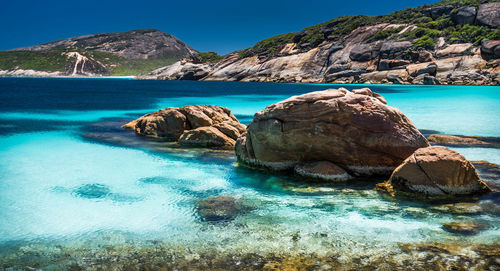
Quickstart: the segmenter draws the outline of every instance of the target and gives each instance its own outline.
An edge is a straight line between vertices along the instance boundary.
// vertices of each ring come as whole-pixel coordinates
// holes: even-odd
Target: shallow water
[[[461,241],[472,243],[500,243],[500,212],[486,211],[470,215],[443,212],[430,209],[432,204],[388,199],[374,191],[374,182],[363,182],[353,185],[308,184],[292,177],[250,170],[236,165],[233,153],[179,148],[175,145],[143,139],[119,128],[126,121],[163,107],[193,104],[215,104],[228,107],[244,123],[250,122],[253,115],[267,105],[297,94],[339,86],[311,84],[276,84],[225,82],[190,82],[144,81],[117,79],[66,79],[0,78],[0,254],[7,255],[3,267],[24,263],[19,251],[45,251],[47,255],[58,254],[54,246],[73,248],[109,246],[116,247],[128,244],[141,248],[147,248],[159,243],[166,247],[183,247],[191,250],[215,250],[221,253],[303,253],[350,255],[369,255],[395,249],[400,242]],[[498,87],[418,86],[374,86],[369,87],[385,96],[391,106],[399,107],[420,129],[450,134],[470,134],[486,136],[500,136],[500,91]],[[241,200],[248,209],[233,220],[219,223],[205,222],[197,215],[196,206],[200,199],[217,195],[231,195]],[[442,230],[442,223],[451,221],[474,221],[487,224],[488,228],[476,235],[468,236],[457,235]],[[454,148],[471,160],[484,160],[500,164],[500,150],[485,148]],[[498,199],[483,198],[476,203],[498,205]],[[348,89],[361,87],[347,84]],[[500,183],[499,179],[490,179],[494,183]]]

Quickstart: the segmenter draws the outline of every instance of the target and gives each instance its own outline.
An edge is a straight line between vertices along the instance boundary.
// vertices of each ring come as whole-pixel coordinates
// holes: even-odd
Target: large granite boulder
[[[380,57],[383,59],[409,59],[409,54],[406,52],[414,45],[409,41],[388,41],[383,43],[380,49]]]
[[[246,127],[238,121],[228,108],[212,105],[190,105],[178,108],[169,107],[143,116],[124,125],[123,128],[135,130],[136,134],[157,138],[161,138],[167,141],[178,141],[182,145],[191,146],[214,147],[230,147],[234,146],[235,140],[245,131]]]
[[[432,8],[431,11],[431,16],[434,20],[444,15],[449,15],[450,13],[454,8],[452,5],[445,5],[443,6],[437,6]]]
[[[473,25],[475,20],[476,14],[476,8],[472,6],[467,6],[469,7],[461,7],[456,10],[456,12],[453,12],[451,18],[452,16],[452,19],[455,24],[464,25],[466,24]]]
[[[480,178],[473,165],[467,159],[457,152],[442,146],[434,146],[419,149],[405,160],[399,167],[395,169],[387,184],[395,191],[412,192],[430,195],[466,195],[487,192],[491,190]]]
[[[356,61],[362,62],[369,61],[378,57],[380,49],[382,45],[382,43],[378,42],[376,43],[364,44],[360,44],[354,47],[351,51],[349,56],[351,60]]]
[[[495,55],[496,57],[500,57],[500,40],[495,40],[483,39],[481,42],[481,48],[480,46],[481,53],[488,55]]]
[[[255,114],[254,119],[247,129],[247,133],[238,138],[235,149],[239,161],[249,165],[277,170],[290,170],[300,163],[315,161],[327,161],[345,169],[348,173],[360,176],[368,176],[380,174],[387,175],[405,159],[419,148],[428,146],[428,142],[405,115],[397,109],[386,105],[376,98],[369,95],[356,94],[342,88],[314,92],[292,97],[278,103],[267,106],[264,110]]]
[[[500,2],[492,2],[490,3],[486,3],[479,6],[478,11],[476,17],[476,23],[480,25],[483,25],[495,28],[500,26]]]

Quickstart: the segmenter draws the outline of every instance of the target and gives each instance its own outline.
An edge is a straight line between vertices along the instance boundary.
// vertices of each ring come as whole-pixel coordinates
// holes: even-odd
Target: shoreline
[[[450,84],[433,85],[417,84],[402,84],[380,83],[332,83],[310,82],[271,82],[249,81],[240,81],[206,80],[171,80],[149,79],[141,79],[139,75],[117,76],[4,76],[0,75],[0,79],[5,78],[12,79],[17,78],[28,79],[32,78],[37,79],[131,79],[140,81],[177,82],[216,82],[239,83],[251,83],[274,84],[292,84],[326,86],[360,86],[364,87],[369,86],[382,86],[411,87],[415,86],[428,87],[440,87],[444,86],[449,87],[458,87],[462,86],[473,87],[497,87],[500,85],[472,85]]]

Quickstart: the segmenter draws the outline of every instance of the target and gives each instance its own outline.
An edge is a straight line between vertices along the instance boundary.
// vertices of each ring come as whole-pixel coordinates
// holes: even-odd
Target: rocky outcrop
[[[493,56],[500,57],[500,42],[499,40],[495,40],[484,39],[481,43],[481,52],[489,56]]]
[[[208,75],[212,68],[209,64],[195,63],[188,62],[186,59],[184,59],[169,66],[158,69],[145,76],[141,76],[138,78],[145,79],[173,80],[199,80],[203,78]]]
[[[123,128],[134,130],[137,134],[150,137],[159,138],[169,141],[177,141],[183,146],[216,147],[231,148],[235,146],[235,141],[245,130],[245,125],[239,123],[235,116],[227,108],[214,105],[190,105],[185,107],[175,108],[169,107],[143,116],[124,125]]]
[[[479,6],[478,11],[476,16],[476,20],[478,24],[487,26],[495,28],[500,26],[500,2],[493,2],[491,3],[486,3]]]
[[[441,146],[433,146],[419,149],[411,155],[398,167],[394,171],[387,184],[395,191],[421,193],[427,195],[467,195],[488,192],[492,190],[481,180],[473,165],[457,152]]]
[[[475,20],[476,14],[476,8],[472,6],[467,6],[469,7],[461,7],[456,10],[456,12],[452,13],[451,17],[455,24],[464,25],[466,24],[473,25]]]
[[[453,135],[435,134],[431,134],[428,138],[429,142],[441,145],[451,146],[466,147],[483,147],[496,148],[500,148],[500,137],[485,137],[469,135]]]
[[[369,17],[357,16],[343,16],[298,32],[275,36],[260,42],[250,48],[229,54],[218,63],[203,67],[203,77],[196,80],[228,81],[334,83],[405,84],[500,85],[500,48],[489,47],[480,49],[475,36],[469,33],[480,31],[484,37],[496,37],[496,32],[498,13],[498,3],[489,3],[485,0],[479,0],[480,7],[466,6],[457,2],[442,1],[432,5],[406,9],[386,16]],[[183,78],[185,71],[173,67],[170,71],[177,70],[173,75],[168,73],[152,75],[144,78],[153,79],[170,79]],[[195,64],[189,69],[200,69],[200,64]]]
[[[262,111],[257,113],[247,128],[247,132],[238,138],[235,149],[240,162],[257,167],[262,167],[278,170],[290,170],[301,163],[320,161],[326,161],[342,168],[351,174],[362,176],[367,176],[379,174],[387,175],[407,157],[417,149],[428,146],[428,142],[403,113],[397,109],[386,105],[376,98],[369,95],[352,93],[344,89],[332,89],[323,91],[317,91],[298,96],[294,96],[281,102],[268,106]],[[370,91],[361,90],[357,93]]]
[[[200,201],[197,208],[198,214],[203,220],[216,222],[217,221],[222,221],[231,220],[235,218],[244,208],[240,200],[230,196],[216,196],[207,198]]]
[[[488,225],[483,223],[475,222],[471,221],[468,221],[464,222],[449,222],[443,223],[442,227],[445,231],[464,235],[474,235],[488,228]]]
[[[89,57],[82,55],[77,52],[69,52],[64,54],[69,58],[75,59],[73,61],[66,71],[66,75],[73,76],[78,76],[76,75],[85,76],[109,75],[109,71],[104,64]]]

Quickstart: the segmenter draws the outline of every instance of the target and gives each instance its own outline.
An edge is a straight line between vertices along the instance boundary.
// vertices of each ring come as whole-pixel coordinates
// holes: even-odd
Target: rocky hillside
[[[360,83],[454,84],[477,84],[500,85],[500,2],[493,2],[482,0],[446,0],[436,4],[410,8],[387,15],[379,16],[343,16],[321,24],[309,27],[299,32],[280,35],[261,41],[252,47],[226,55],[223,59],[215,63],[197,58],[184,60],[157,70],[141,78],[148,79],[185,80],[218,80],[241,81],[285,82]]]
[[[153,29],[142,29],[119,33],[103,33],[70,38],[51,42],[39,45],[0,52],[0,70],[0,75],[35,74],[42,72],[47,72],[59,75],[132,75],[146,73],[163,66],[171,64],[183,58],[190,58],[199,53],[172,35]]]

